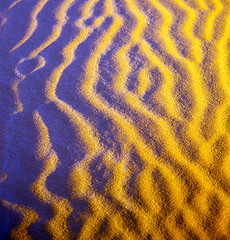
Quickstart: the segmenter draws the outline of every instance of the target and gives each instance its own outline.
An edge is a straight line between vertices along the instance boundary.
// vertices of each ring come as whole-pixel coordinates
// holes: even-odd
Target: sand
[[[229,240],[230,236],[229,220],[230,214],[230,162],[229,157],[230,117],[230,5],[229,1],[211,0],[74,0],[1,0],[0,7],[0,240],[12,239],[21,240],[71,239],[90,240],[99,239],[118,240],[214,239]]]

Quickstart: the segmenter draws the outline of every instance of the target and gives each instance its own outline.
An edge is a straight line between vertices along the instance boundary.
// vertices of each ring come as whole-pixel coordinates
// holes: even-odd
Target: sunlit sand
[[[96,239],[121,240],[209,239],[230,240],[230,162],[229,158],[230,122],[230,5],[229,1],[211,0],[75,0],[11,0],[0,3],[0,104],[1,108],[0,127],[0,239],[11,239],[22,240],[69,239],[92,240]]]

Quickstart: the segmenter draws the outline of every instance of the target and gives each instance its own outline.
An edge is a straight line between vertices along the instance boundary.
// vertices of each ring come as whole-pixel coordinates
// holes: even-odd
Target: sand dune
[[[230,165],[229,156],[230,124],[229,56],[230,30],[230,6],[228,1],[212,0],[122,0],[25,0],[9,1],[3,0],[0,4],[0,104],[1,108],[0,127],[0,170],[0,239],[82,239],[122,239],[127,240],[146,239],[230,239],[229,219],[230,215]]]

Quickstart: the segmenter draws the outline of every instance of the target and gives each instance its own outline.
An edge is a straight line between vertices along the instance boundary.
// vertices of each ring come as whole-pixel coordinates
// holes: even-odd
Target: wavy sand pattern
[[[67,240],[122,239],[126,240],[175,239],[230,240],[230,162],[229,158],[230,126],[230,2],[223,0],[37,0],[3,0],[0,4],[0,104],[1,108],[0,129],[0,203],[0,239],[44,239]]]

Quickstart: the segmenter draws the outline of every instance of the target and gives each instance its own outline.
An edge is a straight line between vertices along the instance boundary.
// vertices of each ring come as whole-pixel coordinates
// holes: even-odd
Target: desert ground
[[[31,240],[70,240],[74,239],[87,240],[225,240],[230,239],[230,74],[230,0],[0,0],[0,239]]]

